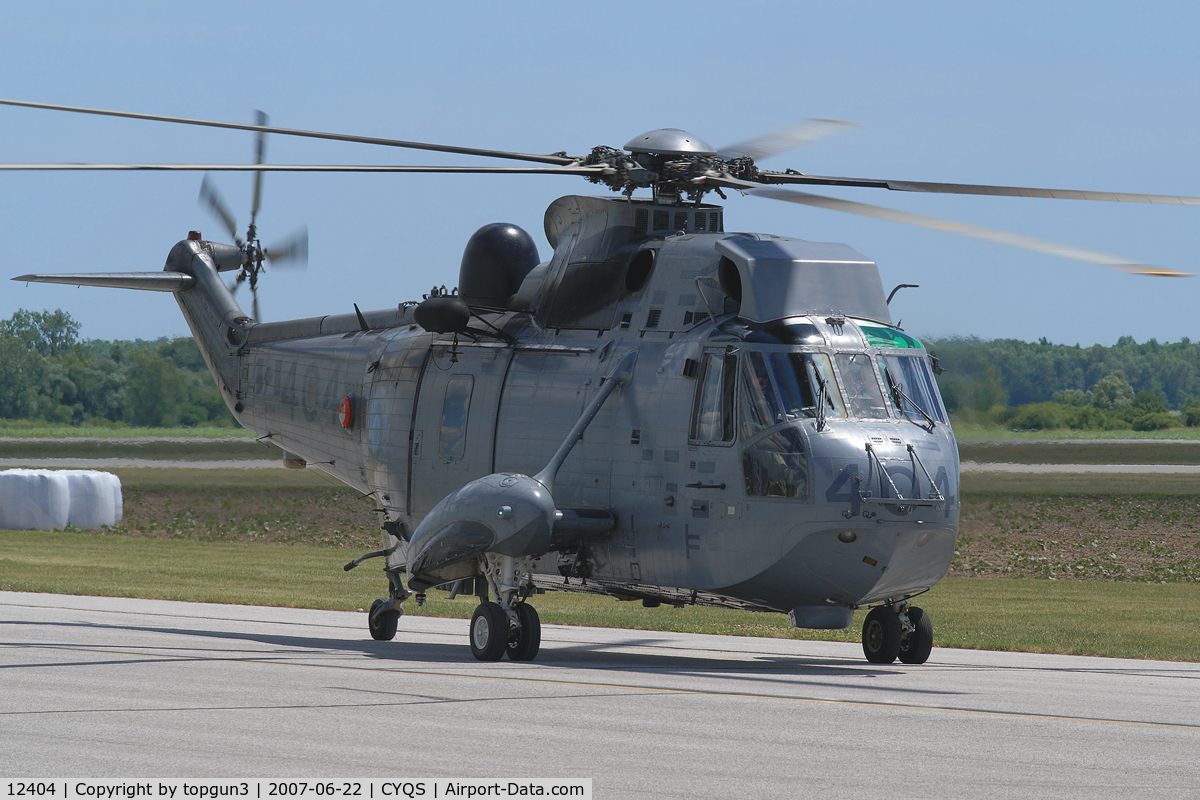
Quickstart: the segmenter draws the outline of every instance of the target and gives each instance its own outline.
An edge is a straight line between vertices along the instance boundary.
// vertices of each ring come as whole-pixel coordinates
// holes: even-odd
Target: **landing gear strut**
[[[931,619],[922,609],[909,606],[904,600],[874,608],[868,614],[864,622],[862,634],[862,648],[868,661],[877,664],[890,664],[898,658],[903,663],[916,665],[925,663],[931,653],[933,628]]]
[[[498,602],[489,602],[487,589],[480,585],[480,604],[472,616],[470,628],[470,645],[473,656],[480,661],[497,661],[507,654],[512,661],[532,661],[540,649],[540,619],[536,610],[522,599],[532,593],[532,583],[528,580],[531,564],[529,559],[497,555],[488,553],[481,559],[487,586],[497,598]]]
[[[515,605],[515,612],[520,622],[519,626],[511,624],[508,614],[501,604],[494,602],[483,602],[476,609],[470,622],[470,643],[472,655],[480,661],[498,661],[506,654],[512,661],[530,661],[536,657],[540,644],[540,620],[535,608],[523,602]]]
[[[372,638],[378,641],[386,641],[391,640],[395,637],[402,608],[393,608],[389,602],[381,598],[374,600],[369,611],[368,625]]]
[[[376,599],[371,605],[368,617],[368,628],[373,639],[379,641],[388,641],[394,638],[397,631],[399,619],[403,612],[402,602],[412,594],[405,589],[397,573],[388,572],[390,590],[389,597]]]

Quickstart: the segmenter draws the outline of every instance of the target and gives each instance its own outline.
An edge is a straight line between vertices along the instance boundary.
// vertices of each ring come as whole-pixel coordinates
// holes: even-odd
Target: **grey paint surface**
[[[393,643],[367,640],[361,614],[0,592],[0,720],[4,733],[0,775],[25,778],[113,778],[592,777],[594,797],[1182,797],[1200,794],[1200,664],[937,650],[925,666],[864,665],[857,645],[546,626],[538,662],[478,664],[464,658],[466,621],[405,616]]]

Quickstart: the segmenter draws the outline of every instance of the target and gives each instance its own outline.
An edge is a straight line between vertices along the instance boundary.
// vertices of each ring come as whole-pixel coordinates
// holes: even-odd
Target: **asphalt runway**
[[[861,798],[1200,797],[1200,664],[978,652],[936,648],[928,664],[870,666],[855,645],[545,625],[537,662],[480,664],[469,656],[465,621],[404,616],[395,642],[371,641],[364,614],[0,592],[0,777],[13,779],[280,778],[591,778],[596,798]]]

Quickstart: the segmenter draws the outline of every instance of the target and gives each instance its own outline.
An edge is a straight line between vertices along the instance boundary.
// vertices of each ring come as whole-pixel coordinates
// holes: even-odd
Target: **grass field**
[[[1143,474],[963,472],[961,476],[961,492],[964,497],[972,495],[1005,495],[1022,494],[1056,496],[1135,496],[1144,495],[1193,497],[1200,494],[1200,475],[1156,473]]]
[[[1168,440],[1141,439],[1137,440],[1074,441],[1035,441],[983,442],[971,441],[959,442],[960,458],[964,461],[1028,464],[1120,464],[1124,465],[1139,464],[1179,465],[1200,464],[1200,440]]]
[[[1113,430],[1104,431],[1090,430],[1072,430],[1066,429],[1038,431],[1015,431],[999,426],[986,426],[953,422],[953,427],[956,438],[959,442],[1059,441],[1069,440],[1086,441],[1111,440],[1200,440],[1200,428],[1179,427],[1153,431]]]
[[[367,607],[373,598],[383,593],[385,582],[377,567],[366,565],[346,574],[341,566],[354,555],[345,549],[292,545],[220,542],[35,531],[0,533],[0,590],[349,610]],[[917,602],[936,620],[935,642],[937,646],[1192,661],[1200,660],[1200,586],[1193,584],[1132,584],[949,577]],[[693,607],[645,609],[640,604],[566,593],[548,593],[535,601],[544,622],[784,638],[857,641],[863,612],[847,632],[793,631],[784,616]],[[411,599],[406,605],[407,614],[469,618],[476,600],[465,596],[450,602],[442,592],[431,592],[429,602],[419,609]]]
[[[0,438],[97,438],[115,440],[139,437],[152,438],[177,438],[200,439],[236,437],[252,439],[256,437],[251,431],[238,427],[211,427],[207,426],[189,427],[155,428],[134,427],[122,424],[118,425],[75,426],[63,424],[48,423],[40,420],[0,420]]]

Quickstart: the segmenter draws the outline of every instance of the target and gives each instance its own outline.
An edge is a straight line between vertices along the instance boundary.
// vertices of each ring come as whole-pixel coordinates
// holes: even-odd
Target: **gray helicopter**
[[[536,155],[269,127],[264,116],[247,125],[0,100],[2,104],[246,130],[259,134],[256,163],[244,165],[7,164],[0,169],[172,169],[257,172],[251,221],[245,238],[207,180],[200,196],[218,213],[235,244],[214,243],[195,230],[171,249],[162,272],[21,275],[16,280],[173,292],[227,404],[239,422],[282,450],[287,466],[315,468],[376,499],[383,546],[345,566],[381,557],[389,591],[370,606],[367,628],[378,641],[395,638],[404,601],[438,588],[479,597],[469,628],[470,651],[479,660],[533,660],[542,638],[533,598],[547,590],[589,592],[656,606],[703,605],[785,613],[798,628],[847,629],[855,609],[868,608],[861,636],[865,657],[872,663],[924,664],[932,650],[931,617],[910,602],[944,577],[954,556],[959,514],[959,461],[956,443],[936,383],[937,361],[919,341],[893,324],[876,264],[847,245],[725,230],[722,207],[702,200],[725,189],[959,233],[1145,274],[1183,274],[1056,244],[785,188],[783,184],[834,185],[907,191],[1199,204],[1199,198],[827,177],[761,170],[754,161],[829,132],[838,122],[816,121],[720,151],[685,131],[662,128],[634,138],[621,150],[599,146],[584,156]],[[545,234],[554,254],[542,264],[530,233],[502,222],[479,229],[465,246],[456,288],[386,309],[280,322],[258,322],[257,287],[264,260],[304,257],[307,239],[298,236],[282,248],[262,248],[255,227],[262,177],[268,171],[494,172],[581,175],[619,195],[559,197],[545,212]],[[262,143],[265,134],[313,137],[526,161],[535,167],[264,165]],[[255,296],[253,317],[240,308],[232,293],[247,280]],[[220,273],[234,271],[238,280],[227,287]]]

